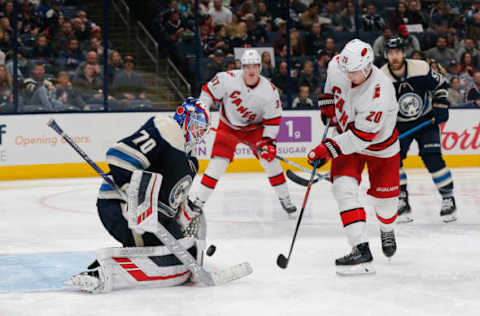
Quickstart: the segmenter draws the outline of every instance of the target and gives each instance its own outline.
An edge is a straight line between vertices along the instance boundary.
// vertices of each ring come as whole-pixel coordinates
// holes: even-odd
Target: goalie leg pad
[[[66,283],[76,289],[92,293],[97,293],[108,292],[117,289],[140,286],[168,287],[183,284],[190,278],[191,273],[166,247],[160,246],[158,247],[136,247],[114,248],[107,248],[97,251],[97,256],[98,266],[76,275],[75,275]],[[187,249],[191,254],[195,256],[197,252],[194,238],[185,238],[179,241],[181,245]]]

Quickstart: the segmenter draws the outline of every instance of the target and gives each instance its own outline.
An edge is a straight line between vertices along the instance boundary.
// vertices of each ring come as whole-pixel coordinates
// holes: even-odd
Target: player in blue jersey
[[[385,74],[393,81],[399,105],[397,124],[400,134],[414,127],[423,122],[434,119],[434,123],[400,140],[401,154],[402,160],[406,158],[410,145],[414,139],[418,143],[420,155],[433,180],[442,198],[440,216],[444,222],[456,221],[456,205],[453,193],[454,185],[450,170],[448,169],[442,156],[439,124],[446,122],[449,118],[448,83],[445,77],[431,69],[425,61],[405,58],[403,39],[396,37],[392,37],[387,41],[385,49],[385,57],[389,61],[382,68]],[[398,222],[412,222],[411,209],[408,198],[407,183],[407,176],[403,168],[400,169],[400,177],[401,191],[399,201]]]
[[[192,204],[187,198],[192,182],[198,170],[198,161],[193,154],[194,149],[209,128],[210,120],[202,102],[194,98],[188,98],[178,109],[172,117],[154,116],[144,123],[137,131],[114,144],[107,152],[107,162],[110,169],[109,176],[122,191],[127,192],[129,186],[133,187],[132,174],[140,170],[147,175],[138,185],[138,192],[147,192],[142,195],[138,194],[139,199],[147,200],[153,192],[158,192],[158,220],[200,263],[205,241],[205,223],[202,210]],[[152,250],[151,246],[164,246],[154,233],[139,231],[130,228],[126,208],[131,205],[105,180],[101,185],[97,203],[98,213],[102,223],[111,236],[127,248],[108,248],[102,251],[97,251],[97,259],[88,268],[89,270],[72,277],[68,284],[75,288],[89,292],[106,292],[118,288],[142,285],[173,286],[186,282],[192,273],[165,247],[156,247],[155,256],[148,255]],[[148,180],[153,178],[153,174],[160,184]],[[129,255],[117,256],[118,252]],[[157,184],[156,191],[152,188]]]

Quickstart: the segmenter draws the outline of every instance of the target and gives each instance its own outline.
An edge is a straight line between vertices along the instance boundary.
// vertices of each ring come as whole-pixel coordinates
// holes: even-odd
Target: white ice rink
[[[403,315],[480,315],[480,169],[453,169],[459,220],[445,225],[439,218],[440,198],[428,173],[423,170],[408,170],[411,202],[415,219],[413,223],[396,225],[398,251],[390,263],[383,255],[380,246],[378,221],[367,206],[369,235],[377,273],[371,276],[353,277],[340,277],[335,274],[333,260],[350,252],[328,182],[320,182],[314,185],[288,269],[282,271],[275,264],[278,253],[287,254],[297,218],[287,218],[263,174],[228,174],[222,179],[205,209],[209,225],[209,242],[218,246],[215,255],[206,259],[207,269],[218,269],[245,261],[251,262],[254,272],[251,276],[221,287],[184,286],[172,288],[129,289],[98,295],[93,295],[66,290],[56,291],[39,290],[28,278],[29,265],[11,264],[24,254],[35,255],[37,273],[66,266],[80,273],[85,267],[83,261],[61,262],[49,261],[52,254],[70,253],[69,258],[104,247],[119,246],[105,231],[96,214],[96,195],[100,180],[95,178],[55,180],[0,182],[0,278],[0,316],[41,315],[116,315],[142,316],[147,315],[239,315],[243,316],[290,315]],[[300,206],[306,189],[290,182],[291,195],[296,205]],[[367,191],[364,183],[362,192]]]

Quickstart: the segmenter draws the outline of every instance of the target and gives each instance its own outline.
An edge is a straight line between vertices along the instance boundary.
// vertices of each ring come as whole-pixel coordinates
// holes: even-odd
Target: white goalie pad
[[[162,175],[141,170],[135,170],[132,175],[130,183],[127,191],[128,201],[127,215],[129,228],[140,234],[146,231],[149,232],[154,232],[158,231],[158,197],[162,180]]]

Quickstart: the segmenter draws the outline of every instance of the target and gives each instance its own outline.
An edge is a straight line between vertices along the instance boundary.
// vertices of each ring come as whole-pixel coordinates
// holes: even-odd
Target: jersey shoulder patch
[[[408,69],[408,78],[418,76],[427,76],[430,70],[430,67],[428,63],[422,60],[406,59],[406,61]]]
[[[161,136],[166,141],[173,147],[180,151],[185,151],[185,140],[184,135],[182,130],[176,121],[169,117],[167,118],[163,118],[155,115],[154,122],[155,126]]]

